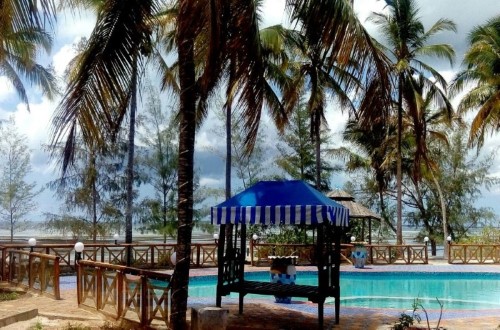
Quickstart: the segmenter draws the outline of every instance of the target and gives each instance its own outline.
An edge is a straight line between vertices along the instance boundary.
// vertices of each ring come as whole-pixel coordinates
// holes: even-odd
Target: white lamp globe
[[[176,258],[176,252],[175,252],[171,254],[170,259],[171,263],[175,266],[177,261]]]
[[[83,252],[84,248],[84,244],[82,242],[78,242],[76,243],[75,243],[74,247],[75,251],[79,253]]]
[[[36,239],[34,238],[30,238],[28,241],[29,246],[32,247],[36,246]]]
[[[118,240],[119,238],[119,234],[117,233],[115,233],[113,237],[114,240]]]
[[[451,242],[452,241],[452,237],[450,236],[448,236],[447,239],[448,242]]]
[[[219,239],[219,234],[215,233],[214,232],[213,237],[216,241],[217,240]]]
[[[429,240],[429,237],[425,236],[427,237],[424,237],[424,241],[426,244]]]
[[[257,234],[253,234],[252,237],[253,240],[258,240],[259,238],[259,236]]]
[[[356,238],[355,236],[351,236],[351,242],[353,242],[357,239]]]

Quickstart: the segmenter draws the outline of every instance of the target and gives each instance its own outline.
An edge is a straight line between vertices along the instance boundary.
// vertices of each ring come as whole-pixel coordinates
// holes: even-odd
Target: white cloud
[[[224,182],[220,179],[210,178],[208,177],[204,177],[200,179],[200,185],[206,187],[218,188],[223,186],[224,184]]]
[[[63,40],[74,40],[75,36],[89,36],[93,30],[96,20],[94,14],[89,11],[85,11],[78,13],[72,14],[68,11],[64,11],[58,18],[58,25],[57,34],[56,38]]]
[[[262,12],[263,20],[262,24],[264,28],[265,27],[274,25],[279,24],[285,24],[285,11],[284,13],[285,5],[285,0],[272,0],[270,1],[264,1],[262,8]]]
[[[53,62],[54,68],[56,72],[56,76],[63,77],[68,64],[73,59],[76,54],[75,47],[74,49],[73,44],[67,44],[62,46],[59,50],[53,57]],[[74,42],[76,43],[79,39],[79,38]]]
[[[9,97],[13,95],[15,92],[15,90],[13,86],[8,79],[4,76],[0,76],[0,102],[3,102],[9,99]]]

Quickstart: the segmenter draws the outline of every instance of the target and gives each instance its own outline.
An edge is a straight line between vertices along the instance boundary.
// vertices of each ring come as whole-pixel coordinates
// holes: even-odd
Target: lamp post
[[[425,236],[424,238],[424,242],[427,247],[429,241],[429,237]]]
[[[81,258],[83,250],[84,250],[84,244],[81,242],[77,242],[76,244],[75,242],[74,248],[76,253],[75,256],[75,262],[77,263],[83,258]]]
[[[33,252],[34,250],[35,245],[36,247],[36,239],[34,238],[30,238],[28,241],[28,243],[30,247],[30,252]]]
[[[115,246],[116,245],[118,244],[119,234],[117,233],[115,233],[113,237],[114,241]]]
[[[448,246],[449,245],[450,245],[452,241],[452,239],[451,235],[447,237]]]
[[[213,236],[214,240],[216,245],[218,245],[219,235],[220,234],[214,233]]]
[[[257,242],[259,238],[259,237],[255,232],[252,236],[252,238],[250,241],[250,250],[249,252],[250,256],[251,266],[254,266],[254,246]]]

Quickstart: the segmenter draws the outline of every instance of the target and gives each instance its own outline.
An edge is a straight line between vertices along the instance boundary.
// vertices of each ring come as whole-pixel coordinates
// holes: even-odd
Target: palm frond
[[[68,167],[73,158],[74,146],[77,133],[81,134],[84,142],[88,145],[104,145],[107,139],[116,136],[127,107],[130,95],[129,91],[136,61],[140,54],[149,48],[151,30],[147,22],[153,21],[156,5],[153,0],[140,1],[142,0],[126,1],[112,0],[104,4],[86,48],[78,61],[76,71],[68,85],[67,90],[53,117],[51,145],[55,145],[66,139],[65,150],[61,158],[63,171]]]

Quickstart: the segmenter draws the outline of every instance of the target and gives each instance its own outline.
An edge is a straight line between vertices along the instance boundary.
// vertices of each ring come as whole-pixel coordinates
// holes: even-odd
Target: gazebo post
[[[317,227],[317,243],[316,241],[318,275],[318,286],[320,292],[324,292],[328,289],[326,284],[329,279],[325,278],[327,275],[324,268],[325,263],[324,262],[324,248],[325,240],[324,242],[325,235],[324,224],[320,223]],[[324,298],[320,298],[318,302],[318,319],[319,329],[323,329],[324,317],[323,310]]]
[[[240,264],[238,269],[239,273],[239,284],[242,285],[244,284],[244,270],[246,254],[246,224],[241,224],[240,238],[241,238],[240,258],[237,262],[241,263]],[[246,293],[241,290],[240,289],[239,296],[239,314],[243,314],[243,307],[244,297]]]
[[[340,317],[339,312],[340,314],[340,259],[341,243],[340,243],[342,235],[342,226],[335,226],[333,235],[335,247],[334,254],[335,273],[334,277],[335,297],[334,305],[335,311],[335,324],[339,324]]]
[[[217,254],[218,258],[217,262],[218,268],[218,275],[216,293],[216,306],[221,308],[222,297],[222,293],[221,291],[223,286],[223,282],[224,276],[223,276],[225,260],[224,259],[225,244],[226,242],[225,231],[226,225],[220,225],[218,245],[217,248]]]
[[[372,219],[371,216],[368,220],[369,232],[369,238],[368,242],[370,246],[372,243]]]

